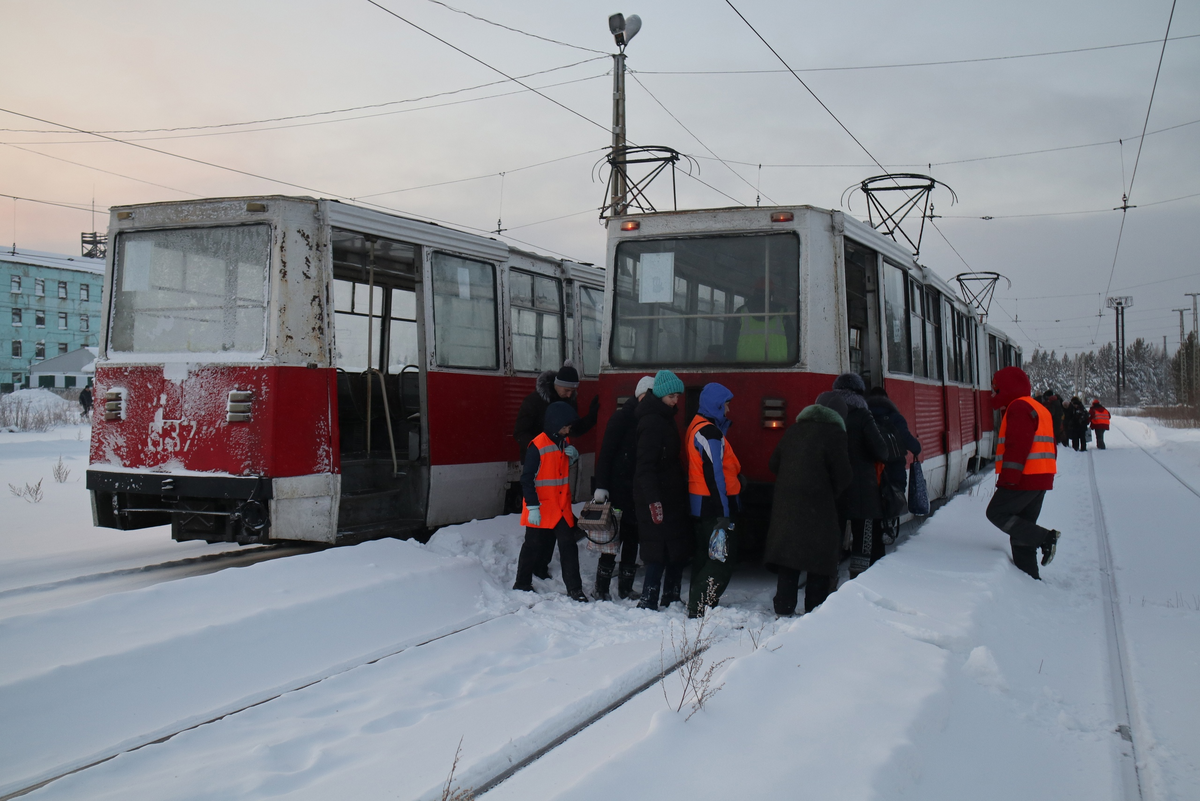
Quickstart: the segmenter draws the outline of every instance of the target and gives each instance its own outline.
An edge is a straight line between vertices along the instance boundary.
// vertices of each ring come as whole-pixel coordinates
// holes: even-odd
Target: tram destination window
[[[116,353],[187,353],[261,355],[264,349],[268,268],[270,264],[270,225],[256,224],[122,233],[117,240],[109,350]]]
[[[513,353],[513,368],[518,371],[532,371],[557,370],[563,363],[562,347],[563,311],[559,281],[553,278],[512,270],[509,275]]]
[[[614,328],[610,357],[614,364],[640,366],[703,364],[776,365],[795,364],[799,354],[799,239],[793,233],[628,241],[619,243],[616,254]]]
[[[497,302],[494,265],[441,253],[433,253],[432,264],[436,362],[438,366],[489,369],[497,369],[499,365],[497,330]]]

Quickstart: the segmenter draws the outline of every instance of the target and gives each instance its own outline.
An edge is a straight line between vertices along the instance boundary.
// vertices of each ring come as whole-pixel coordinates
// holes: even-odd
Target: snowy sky
[[[679,206],[688,208],[771,202],[843,208],[842,191],[880,170],[722,0],[645,0],[630,8],[589,2],[451,0],[449,6],[562,44],[495,27],[433,0],[378,0],[413,26],[364,0],[126,0],[120,3],[43,0],[0,6],[6,40],[0,58],[0,194],[78,206],[79,210],[0,197],[0,242],[30,249],[75,253],[80,232],[94,228],[88,208],[180,198],[274,193],[353,198],[471,229],[492,230],[500,217],[512,244],[592,262],[603,261],[604,232],[596,217],[605,190],[594,169],[610,141],[612,41],[605,18],[614,11],[641,15],[644,27],[628,49],[629,138],[636,143],[669,145],[696,158],[704,184],[679,176]],[[1128,191],[1172,2],[1092,0],[982,4],[933,0],[827,3],[733,0],[735,4],[872,155],[892,171],[928,172],[955,189],[960,203],[935,195],[941,235],[928,230],[921,259],[947,279],[968,268],[1000,271],[1014,283],[999,290],[991,318],[1027,348],[1089,349],[1113,338],[1113,315],[1095,316],[1114,267],[1122,193]],[[1200,205],[1200,6],[1186,3],[1175,10],[1145,139],[1109,293],[1133,295],[1127,333],[1178,346],[1178,308],[1192,304],[1183,292],[1200,290],[1200,266],[1188,238]],[[576,113],[514,85],[479,61],[525,80]],[[670,185],[661,181],[651,198],[667,209]],[[67,130],[63,126],[106,134],[141,147]],[[848,210],[864,216],[862,196],[854,196]]]

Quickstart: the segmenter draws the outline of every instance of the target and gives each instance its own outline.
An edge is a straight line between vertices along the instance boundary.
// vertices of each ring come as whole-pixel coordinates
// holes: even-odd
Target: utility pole
[[[1192,340],[1189,344],[1187,359],[1189,364],[1190,372],[1188,389],[1189,399],[1192,404],[1196,404],[1197,352],[1200,342],[1200,336],[1197,329],[1197,297],[1200,292],[1183,293],[1192,298]]]
[[[1126,308],[1133,306],[1133,300],[1131,296],[1115,296],[1107,298],[1106,305],[1115,310],[1115,334],[1117,355],[1116,368],[1116,382],[1117,406],[1121,406],[1121,392],[1125,384],[1125,337],[1124,314]]]
[[[1185,344],[1185,326],[1184,315],[1187,308],[1171,310],[1180,314],[1179,327],[1179,390],[1185,403],[1191,404],[1192,400],[1192,385],[1190,360],[1184,350]]]
[[[628,203],[627,196],[628,191],[625,154],[626,144],[625,73],[625,47],[641,28],[641,19],[636,15],[625,16],[618,13],[610,16],[608,20],[610,30],[619,49],[618,53],[613,55],[613,109],[611,167],[614,171],[610,201],[610,212],[614,217],[626,213]]]

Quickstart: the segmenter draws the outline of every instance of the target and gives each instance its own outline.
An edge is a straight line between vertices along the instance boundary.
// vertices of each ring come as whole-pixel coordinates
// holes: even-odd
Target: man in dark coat
[[[543,429],[545,412],[552,402],[565,402],[578,413],[577,389],[580,381],[577,370],[568,362],[557,373],[548,370],[540,374],[535,384],[535,390],[524,399],[518,412],[513,435],[517,442],[521,460],[525,457],[529,444]],[[592,400],[588,414],[578,419],[571,427],[570,436],[577,437],[591,430],[597,421],[599,400],[597,395]],[[534,575],[543,579],[549,578],[549,566],[553,556],[556,540],[548,539],[546,549],[534,565]]]
[[[915,457],[921,453],[921,443],[910,431],[906,420],[888,396],[884,387],[872,387],[866,398],[867,404],[880,431],[889,430],[893,431],[906,451]],[[897,490],[901,497],[905,496],[907,480],[907,456],[903,458],[885,462],[882,479]],[[868,564],[873,564],[886,553],[882,537],[874,537]],[[890,531],[889,536],[894,536],[895,520],[880,519],[875,521],[874,527],[881,532]]]
[[[1043,404],[1050,413],[1053,423],[1054,435],[1058,444],[1066,446],[1068,442],[1065,424],[1065,410],[1061,399],[1052,389],[1047,389],[1043,396]]]
[[[1081,400],[1077,396],[1072,398],[1064,410],[1065,419],[1064,423],[1065,433],[1074,451],[1087,451],[1086,434],[1090,418],[1088,411],[1083,405]]]
[[[82,409],[81,416],[86,417],[90,415],[93,405],[93,397],[89,388],[85,387],[81,392],[78,399]]]
[[[690,555],[688,500],[685,470],[681,460],[681,440],[674,420],[684,389],[682,381],[669,370],[656,373],[653,390],[638,404],[635,413],[638,423],[637,455],[633,491],[638,520],[641,559],[646,567],[639,608],[659,609],[659,590],[663,587],[662,606],[679,600],[683,567]]]
[[[886,461],[888,454],[887,445],[880,434],[864,398],[865,384],[860,376],[854,373],[844,373],[834,380],[832,393],[841,398],[847,407],[846,424],[849,457],[854,476],[850,485],[839,499],[839,506],[843,520],[849,520],[852,533],[852,545],[850,577],[854,578],[869,567],[871,551],[876,547],[875,540],[883,535],[874,530],[874,521],[882,517],[882,512],[876,463]],[[816,399],[818,403],[823,403],[824,394]]]
[[[765,565],[778,573],[777,592],[774,599],[775,613],[786,616],[795,613],[800,571],[806,571],[805,610],[810,612],[823,601],[834,588],[842,546],[842,531],[836,499],[851,483],[853,474],[850,462],[844,418],[845,405],[841,399],[831,394],[825,399],[829,406],[815,404],[804,409],[786,432],[770,458],[768,467],[776,476],[771,516],[765,551]]]
[[[632,598],[637,567],[638,525],[633,496],[633,481],[636,463],[637,430],[636,407],[653,386],[653,377],[645,376],[638,382],[633,396],[609,418],[595,466],[595,484],[594,503],[610,501],[613,509],[622,512],[620,523],[621,560],[618,581],[618,594],[621,599]],[[602,553],[599,558],[594,595],[599,600],[609,600],[611,580],[616,564],[616,554]]]

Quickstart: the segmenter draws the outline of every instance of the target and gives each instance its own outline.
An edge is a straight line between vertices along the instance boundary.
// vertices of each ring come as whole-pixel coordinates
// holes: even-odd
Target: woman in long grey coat
[[[774,599],[775,612],[780,615],[793,615],[797,604],[799,574],[808,571],[805,595],[805,611],[812,611],[834,590],[841,550],[842,535],[836,498],[850,485],[853,475],[848,448],[843,403],[835,397],[827,401],[833,407],[813,405],[803,409],[770,458],[769,467],[776,476],[773,505],[765,552],[765,564],[778,573],[777,593]]]

